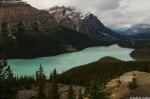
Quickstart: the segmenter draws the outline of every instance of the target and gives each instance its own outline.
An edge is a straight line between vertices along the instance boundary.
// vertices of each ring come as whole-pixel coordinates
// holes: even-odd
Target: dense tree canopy
[[[124,73],[131,71],[135,71],[135,70],[139,71],[150,72],[150,62],[148,61],[129,61],[127,62],[116,59],[110,57],[106,57],[94,62],[90,63],[86,65],[75,67],[59,75],[59,81],[66,84],[72,84],[81,85],[85,86],[90,83],[90,82],[95,76],[96,78],[101,83],[105,83],[110,80],[120,76]]]

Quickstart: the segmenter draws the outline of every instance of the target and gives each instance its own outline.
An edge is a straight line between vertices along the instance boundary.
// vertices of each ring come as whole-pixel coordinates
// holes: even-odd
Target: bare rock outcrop
[[[106,86],[107,90],[111,92],[110,99],[129,99],[131,97],[146,97],[148,96],[149,98],[150,94],[150,91],[149,93],[150,87],[150,73],[141,72],[137,71],[132,71],[134,72],[129,72],[124,74],[118,78],[111,80]],[[135,77],[136,77],[139,85],[139,87],[135,89],[131,90],[129,90],[128,86],[129,82],[132,82],[132,78]]]
[[[7,29],[7,34],[8,32],[11,33],[16,33],[19,27],[22,27],[26,29],[27,30],[32,30],[36,28],[37,29],[41,31],[45,31],[43,30],[54,28],[56,26],[58,26],[58,24],[53,16],[48,13],[47,11],[39,10],[33,7],[28,4],[2,4],[4,5],[0,5],[0,26],[3,26],[0,29],[1,30],[5,28]],[[4,33],[6,33],[5,30]],[[4,26],[5,25],[7,26]]]
[[[37,88],[33,88],[35,89],[27,90],[23,90],[19,91],[17,95],[17,99],[32,99],[30,98],[35,99],[36,99],[37,93]],[[58,85],[59,91],[59,92],[61,99],[66,99],[67,97],[68,89],[69,85],[60,84]],[[80,86],[77,86],[73,85],[72,88],[73,86],[74,94],[76,97],[77,99],[79,92],[79,91],[81,87],[82,94],[83,94],[85,90],[84,87]],[[49,87],[46,87],[45,91],[47,94],[48,89],[47,88]],[[48,86],[47,84],[46,86]],[[86,97],[85,99],[87,99]]]

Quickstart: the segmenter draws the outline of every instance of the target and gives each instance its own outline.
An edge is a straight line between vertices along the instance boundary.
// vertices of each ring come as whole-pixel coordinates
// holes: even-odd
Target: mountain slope
[[[121,60],[111,57],[105,57],[97,61],[87,64],[80,66],[75,67],[67,71],[66,71],[59,75],[59,77],[58,77],[60,82],[66,84],[71,84],[87,86],[90,82],[90,81],[94,79],[94,78],[101,83],[105,84],[109,81],[117,77],[118,77],[127,72],[138,70],[138,71],[149,72],[150,70],[149,64],[150,62],[148,61],[126,61],[128,62],[122,61]]]
[[[30,30],[20,34],[16,34],[15,37],[11,35],[4,36],[3,38],[3,42],[4,43],[0,42],[0,52],[4,51],[4,54],[6,58],[12,58],[10,59],[17,58],[26,58],[24,59],[40,57],[45,56],[55,55],[63,53],[71,52],[81,50],[87,47],[93,46],[104,45],[108,45],[114,43],[112,42],[105,42],[97,40],[85,34],[74,31],[63,27],[56,27],[55,29],[51,30],[47,30],[42,32],[38,32],[34,30]],[[2,46],[3,43],[3,48]]]
[[[108,45],[114,43],[112,42],[103,42],[95,39],[85,34],[74,31],[66,28],[61,27],[57,27],[53,30],[48,30],[43,32],[39,32],[32,30],[24,32],[26,33],[16,34],[14,39],[14,36],[8,35],[4,37],[3,38],[3,42],[4,43],[0,42],[0,48],[2,53],[2,49],[3,50],[6,57],[7,58],[29,58],[33,58],[45,56],[55,55],[63,53],[71,52],[81,50],[87,47],[93,46],[104,45]],[[3,43],[3,48],[2,46]]]
[[[82,33],[69,29],[59,26],[59,25],[53,16],[46,11],[39,10],[25,3],[21,4],[11,3],[5,3],[1,5],[0,6],[0,11],[1,15],[0,20],[0,33],[2,37],[0,41],[0,52],[4,52],[5,57],[8,58],[32,58],[46,56],[55,55],[63,53],[81,50],[85,48],[90,46],[103,45],[108,45],[114,43],[110,41],[104,42]]]
[[[58,26],[58,24],[53,16],[51,15],[46,11],[39,10],[33,7],[32,7],[28,4],[2,4],[4,5],[0,5],[0,13],[1,15],[0,20],[0,24],[2,27],[0,27],[0,30],[2,30],[2,33],[5,34],[16,34],[19,28],[23,28],[22,27],[26,29],[26,30],[30,30],[37,29],[35,30],[45,31],[43,30],[54,28],[56,26]],[[3,28],[3,31],[2,29]]]
[[[84,15],[81,13],[77,11],[76,10],[75,8],[71,7],[67,7],[61,6],[63,7],[54,6],[56,7],[53,7],[48,10],[50,14],[51,14],[55,17],[57,21],[61,26],[75,30],[92,36],[95,37],[106,40],[114,39],[118,39],[123,38],[122,36],[112,31],[104,26],[96,16],[91,13],[88,13]]]
[[[131,38],[138,39],[149,40],[150,38],[150,31],[148,32],[139,33],[130,37],[133,37]]]

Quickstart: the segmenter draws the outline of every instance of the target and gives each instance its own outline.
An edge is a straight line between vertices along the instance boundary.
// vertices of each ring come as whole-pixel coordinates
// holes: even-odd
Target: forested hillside
[[[114,43],[113,41],[102,41],[91,37],[85,34],[77,32],[76,31],[61,27],[55,27],[55,28],[50,30],[44,31],[39,31],[35,29],[31,31],[25,31],[24,29],[20,29],[20,30],[16,35],[15,33],[15,37],[11,35],[3,36],[3,38],[1,42],[0,43],[0,50],[4,52],[6,58],[33,58],[42,56],[46,56],[55,55],[68,52],[77,51],[85,48],[91,46],[106,45],[110,45]]]
[[[118,42],[118,45],[122,47],[128,48],[132,48],[136,50],[133,50],[130,54],[131,57],[136,60],[150,60],[150,41],[148,40],[134,40],[130,39],[132,40],[122,41]]]
[[[137,70],[138,71],[150,72],[150,62],[148,61],[126,61],[128,62],[123,61],[110,57],[105,57],[101,59],[92,63],[85,65],[77,67],[75,67],[59,75],[59,80],[61,83],[72,84],[81,85],[85,86],[90,83],[90,81],[94,78],[96,78],[98,82],[104,83],[108,82],[110,80],[118,77],[124,73],[131,71]]]

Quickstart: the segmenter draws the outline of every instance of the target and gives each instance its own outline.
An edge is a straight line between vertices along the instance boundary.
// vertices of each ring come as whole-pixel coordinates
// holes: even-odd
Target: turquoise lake
[[[10,65],[12,70],[15,76],[16,75],[20,76],[23,75],[35,75],[36,70],[38,70],[41,63],[47,77],[48,75],[49,77],[50,71],[52,71],[56,68],[58,72],[58,73],[62,73],[62,72],[72,68],[73,67],[85,64],[96,61],[97,60],[105,56],[110,56],[123,60],[127,61],[132,60],[134,60],[130,57],[129,53],[135,49],[125,48],[121,48],[116,44],[114,45],[109,46],[103,47],[105,46],[95,47],[90,47],[85,49],[81,51],[69,53],[67,53],[59,55],[46,57],[42,57],[33,59],[26,59],[28,60],[22,59],[14,59],[8,60],[8,64]]]

